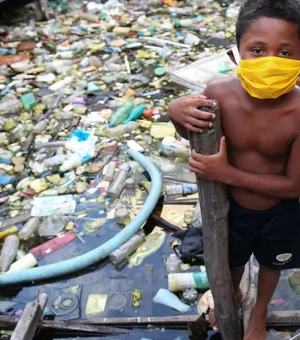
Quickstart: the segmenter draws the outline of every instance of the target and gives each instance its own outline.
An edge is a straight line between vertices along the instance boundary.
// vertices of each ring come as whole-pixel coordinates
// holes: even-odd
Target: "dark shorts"
[[[271,269],[287,269],[300,267],[300,212],[298,199],[289,200],[285,200],[273,208],[265,211],[255,211],[244,208],[231,198],[229,198],[230,205],[229,216],[229,249],[230,267],[235,268],[246,264],[253,253],[260,264]]]

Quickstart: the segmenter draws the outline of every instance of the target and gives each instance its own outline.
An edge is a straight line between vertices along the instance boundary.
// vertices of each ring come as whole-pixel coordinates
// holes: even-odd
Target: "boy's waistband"
[[[283,211],[295,211],[300,208],[299,207],[299,200],[297,199],[287,199],[283,200],[272,208],[265,210],[254,210],[248,209],[244,207],[241,205],[229,195],[228,194],[228,198],[230,205],[230,210],[232,209],[236,211],[237,210],[241,212],[254,214],[257,215],[268,214],[279,213]]]

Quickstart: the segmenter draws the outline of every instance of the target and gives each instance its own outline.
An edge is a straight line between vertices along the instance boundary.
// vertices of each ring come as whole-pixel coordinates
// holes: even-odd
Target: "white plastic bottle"
[[[174,254],[172,254],[168,256],[166,263],[166,273],[167,275],[171,273],[175,273],[179,272],[181,260]]]
[[[59,170],[62,172],[70,171],[71,170],[78,167],[79,166],[90,159],[90,156],[81,157],[77,154],[72,154],[68,159],[64,161]]]

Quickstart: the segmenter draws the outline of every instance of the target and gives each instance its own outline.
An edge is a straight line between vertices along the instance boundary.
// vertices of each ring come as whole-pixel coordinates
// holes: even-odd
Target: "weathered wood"
[[[197,176],[197,180],[202,219],[204,242],[204,255],[208,278],[215,303],[215,310],[217,322],[223,338],[223,340],[238,340],[242,338],[240,323],[238,318],[229,266],[228,251],[228,220],[227,220],[229,205],[227,198],[225,186],[221,183],[204,180]],[[188,132],[191,148],[198,153],[209,155],[215,154],[219,151],[219,147],[222,134],[219,107],[213,108],[201,107],[199,110],[213,112],[217,115],[212,129],[204,129],[202,133],[198,133]]]
[[[1,228],[5,228],[16,224],[26,222],[31,216],[31,214],[29,213],[24,213],[26,214],[19,215],[15,217],[9,218],[4,220],[2,224]]]
[[[273,326],[271,327],[278,326],[300,326],[300,310],[292,310],[288,311],[281,311],[269,312],[267,316],[267,326]]]
[[[40,329],[49,329],[61,331],[76,332],[80,331],[81,332],[102,334],[117,335],[128,334],[132,331],[125,329],[121,329],[112,327],[92,325],[82,323],[74,322],[70,324],[69,322],[61,322],[50,320],[42,320],[40,323]],[[13,329],[18,323],[20,319],[15,316],[10,316],[0,315],[0,327],[4,329]]]
[[[36,298],[33,302],[26,304],[25,308],[17,325],[10,339],[13,340],[32,340],[35,334],[39,324],[48,300],[48,296],[43,293],[42,294],[38,294]]]
[[[76,324],[86,324],[109,325],[128,325],[132,326],[137,325],[139,326],[144,325],[166,325],[164,326],[173,325],[186,325],[190,323],[198,322],[197,321],[202,318],[198,315],[181,315],[183,316],[178,316],[156,317],[131,317],[109,318],[103,318],[95,317],[90,319],[82,320],[76,320]],[[72,324],[71,320],[68,324]]]

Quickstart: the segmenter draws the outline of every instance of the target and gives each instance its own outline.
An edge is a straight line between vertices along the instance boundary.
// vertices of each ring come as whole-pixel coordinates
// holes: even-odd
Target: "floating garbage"
[[[160,289],[154,297],[152,302],[156,303],[161,304],[172,308],[182,313],[186,312],[188,311],[190,307],[182,302],[180,300],[176,295],[165,289]]]

